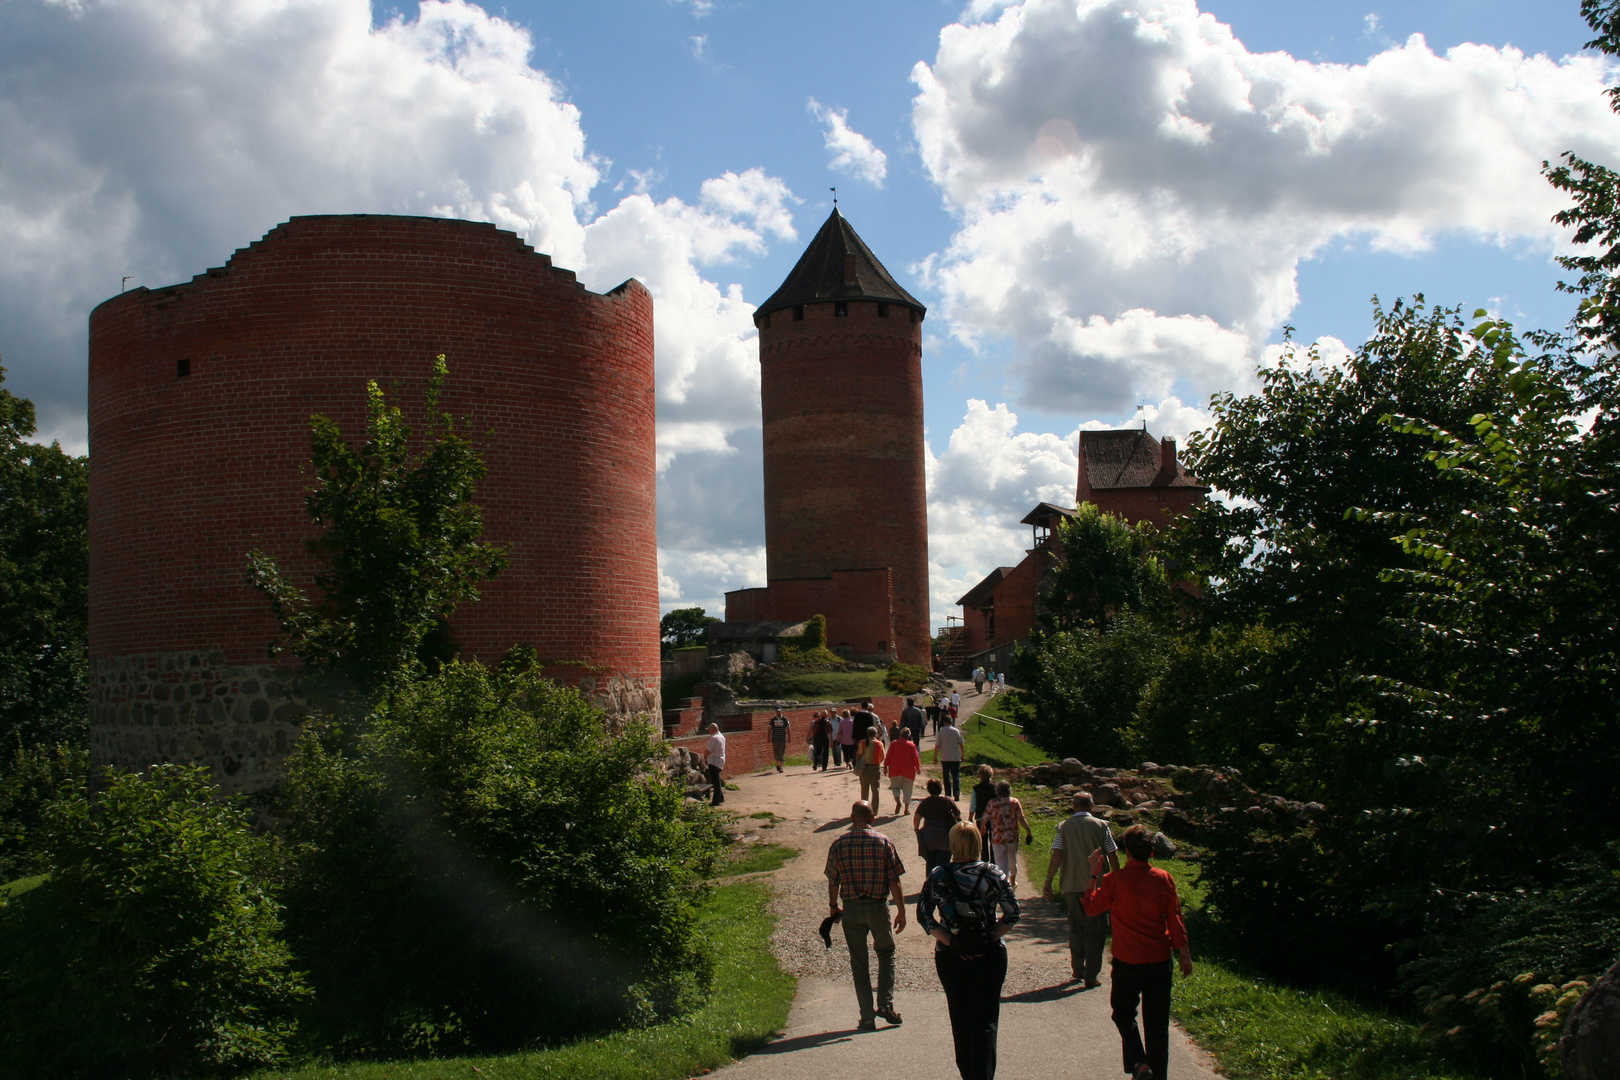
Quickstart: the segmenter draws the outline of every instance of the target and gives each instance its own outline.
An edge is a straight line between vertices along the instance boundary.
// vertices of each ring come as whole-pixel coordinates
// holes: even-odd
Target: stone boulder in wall
[[[1613,1080],[1620,1075],[1620,963],[1617,963],[1584,995],[1571,1012],[1559,1044],[1564,1080]]]

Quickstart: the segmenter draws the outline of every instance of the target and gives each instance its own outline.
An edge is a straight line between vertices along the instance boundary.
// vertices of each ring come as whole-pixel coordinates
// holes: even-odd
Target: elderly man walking
[[[894,1008],[895,968],[895,943],[890,928],[888,904],[891,898],[895,906],[892,927],[894,933],[902,932],[906,924],[904,891],[899,878],[906,872],[892,840],[872,828],[874,808],[864,801],[851,805],[851,827],[830,845],[825,868],[831,913],[837,915],[842,901],[842,926],[849,953],[860,1016],[857,1031],[874,1031],[878,1015],[891,1025],[899,1025],[903,1018]],[[867,938],[869,934],[878,960],[878,982],[875,1009],[870,976]]]
[[[1115,840],[1107,823],[1091,815],[1094,801],[1089,791],[1074,794],[1072,801],[1073,815],[1059,825],[1053,840],[1043,891],[1044,898],[1052,899],[1054,875],[1062,869],[1061,892],[1067,910],[1072,977],[1074,981],[1081,982],[1089,989],[1099,986],[1104,944],[1109,928],[1109,917],[1106,912],[1088,916],[1081,901],[1089,886],[1091,852],[1102,849],[1111,870],[1117,871],[1120,865]]]
[[[724,802],[724,788],[722,773],[726,763],[726,741],[717,723],[712,723],[707,726],[710,737],[705,748],[705,761],[707,777],[712,785],[711,796],[711,805],[718,806]]]

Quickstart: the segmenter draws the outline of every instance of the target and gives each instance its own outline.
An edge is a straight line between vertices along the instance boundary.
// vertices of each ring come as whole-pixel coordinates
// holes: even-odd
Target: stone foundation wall
[[[307,707],[291,689],[298,670],[270,665],[230,666],[223,650],[211,649],[102,659],[92,662],[90,716],[92,764],[139,770],[158,763],[175,762],[205,765],[224,794],[244,794],[271,787],[284,776],[286,759],[297,742]],[[632,722],[659,724],[660,706],[657,682],[607,674],[580,676],[576,670],[545,670],[546,677],[577,687],[586,699],[607,713],[610,730],[617,732]]]
[[[90,704],[91,754],[93,764],[138,769],[164,761],[206,765],[226,794],[248,793],[271,786],[282,777],[285,760],[298,739],[305,706],[291,694],[291,670],[270,665],[228,666],[223,650],[214,649],[98,659],[92,663]]]

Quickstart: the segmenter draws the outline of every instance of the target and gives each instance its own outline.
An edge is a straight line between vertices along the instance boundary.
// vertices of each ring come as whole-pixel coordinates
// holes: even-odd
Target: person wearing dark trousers
[[[929,779],[925,784],[929,796],[919,802],[914,817],[914,830],[917,836],[919,852],[925,860],[926,873],[950,861],[949,830],[962,819],[960,809],[954,801],[943,796],[941,782],[937,779]]]
[[[705,758],[706,774],[711,784],[711,805],[718,806],[724,802],[724,784],[722,776],[726,761],[726,741],[717,724],[711,723],[708,727],[710,736],[705,749]]]
[[[961,791],[961,768],[965,745],[965,734],[951,722],[948,712],[943,714],[940,723],[936,728],[936,738],[935,759],[941,770],[945,795],[959,802]]]
[[[931,870],[918,899],[916,913],[919,924],[936,939],[935,966],[947,999],[957,1066],[962,1080],[993,1080],[996,1070],[1000,999],[1009,964],[1003,937],[1019,919],[1019,905],[1008,880],[996,866],[980,860],[980,833],[971,823],[954,825],[950,833],[951,863]]]
[[[1129,859],[1125,867],[1103,877],[1106,853],[1100,845],[1090,854],[1090,883],[1081,903],[1087,915],[1111,914],[1113,939],[1110,1001],[1113,1021],[1121,1036],[1124,1071],[1135,1080],[1167,1080],[1172,952],[1177,956],[1183,977],[1191,975],[1193,968],[1176,886],[1169,874],[1150,865],[1155,835],[1139,825],[1126,830],[1121,839]],[[1139,1004],[1142,1015],[1140,1031],[1136,1019]]]

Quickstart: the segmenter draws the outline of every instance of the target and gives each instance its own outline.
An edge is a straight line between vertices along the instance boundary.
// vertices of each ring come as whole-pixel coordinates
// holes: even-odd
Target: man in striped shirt
[[[888,903],[891,897],[894,903],[893,932],[902,932],[906,924],[904,891],[900,879],[905,871],[893,841],[871,827],[875,815],[871,804],[856,801],[851,808],[851,828],[833,842],[828,853],[825,870],[829,885],[829,905],[833,914],[839,914],[842,900],[842,926],[849,953],[860,1013],[859,1031],[875,1030],[877,1015],[893,1026],[903,1021],[894,1007],[895,945],[889,924]],[[878,961],[877,1003],[874,1009],[867,939],[869,932]]]

